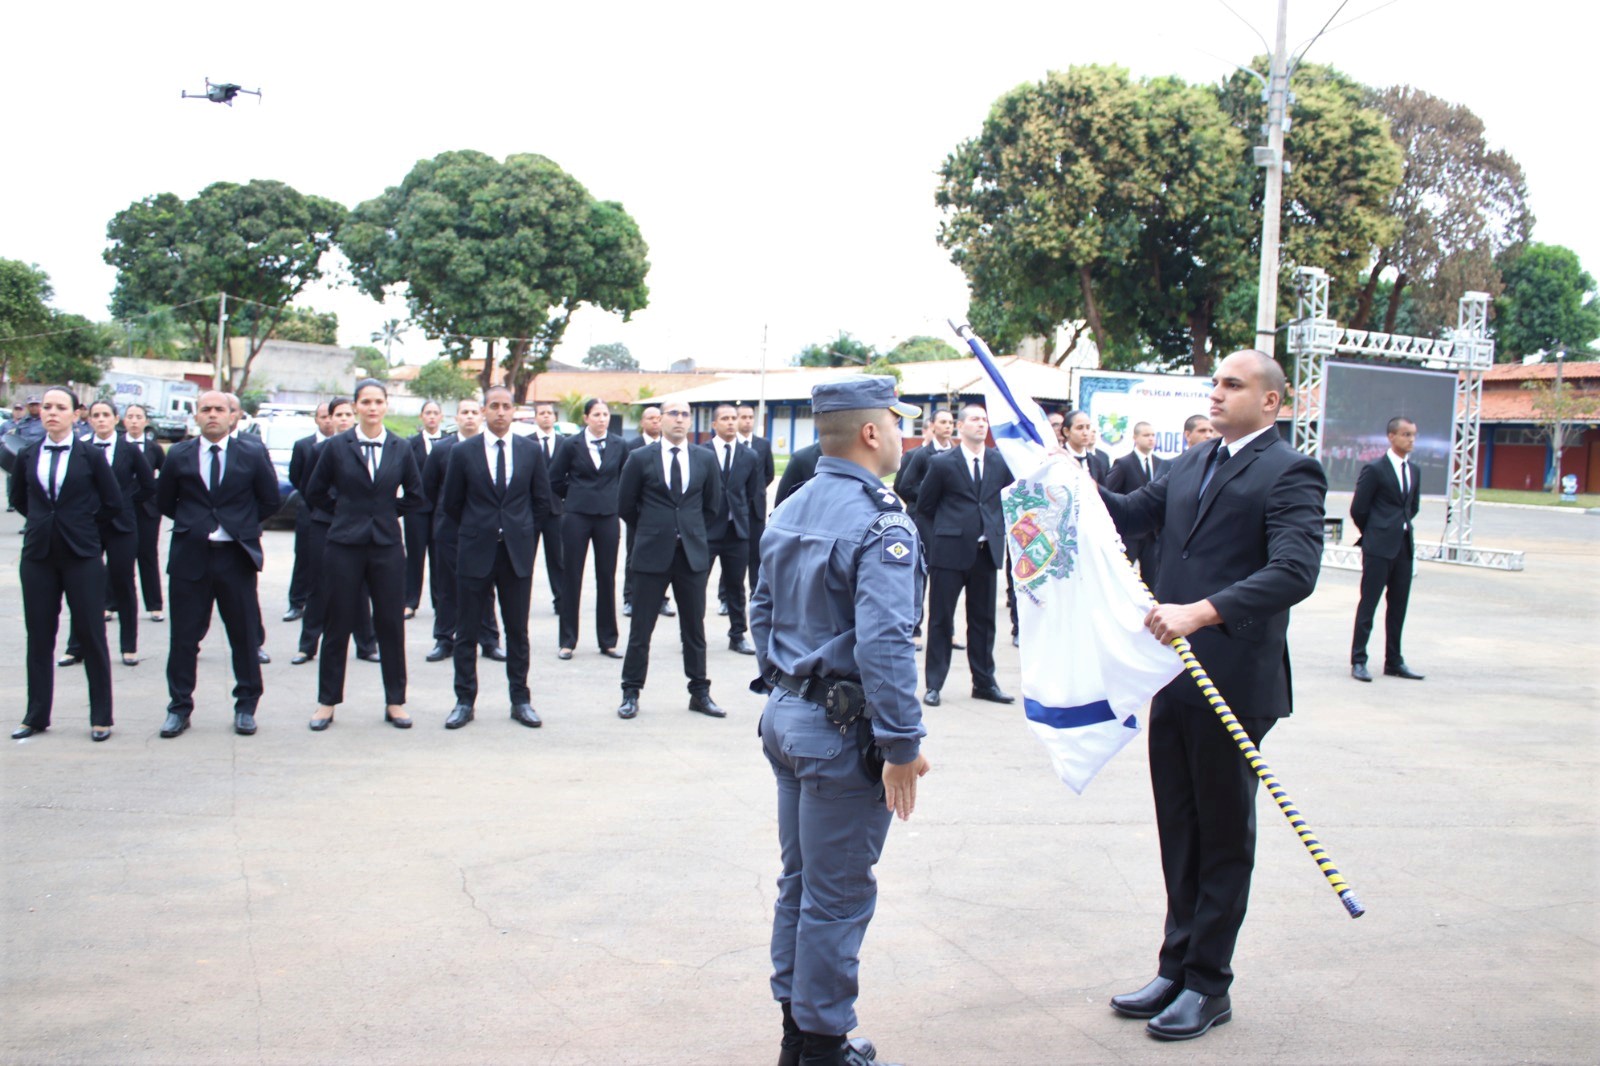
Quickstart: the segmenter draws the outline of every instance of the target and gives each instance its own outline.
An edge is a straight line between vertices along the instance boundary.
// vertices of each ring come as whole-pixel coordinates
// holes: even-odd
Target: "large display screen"
[[[1327,366],[1325,407],[1322,423],[1320,459],[1326,471],[1331,491],[1353,491],[1361,466],[1384,455],[1388,448],[1386,426],[1393,416],[1403,416],[1417,423],[1417,442],[1411,458],[1423,495],[1445,495],[1448,491],[1450,448],[1455,402],[1455,375],[1450,372],[1361,364],[1330,362]]]

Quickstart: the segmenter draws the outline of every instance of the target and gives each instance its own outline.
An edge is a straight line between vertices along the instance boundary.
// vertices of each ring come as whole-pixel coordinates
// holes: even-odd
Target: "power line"
[[[1253,32],[1262,43],[1268,54],[1272,52],[1272,47],[1255,27],[1224,0],[1216,0],[1220,5]]]

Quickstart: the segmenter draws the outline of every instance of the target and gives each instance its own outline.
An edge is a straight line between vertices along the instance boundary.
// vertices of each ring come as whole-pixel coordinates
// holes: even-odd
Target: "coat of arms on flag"
[[[1063,579],[1071,575],[1077,555],[1076,501],[1071,487],[1019,479],[1010,489],[1003,502],[1011,549],[1013,578],[1017,588],[1039,603],[1035,589],[1051,578]]]

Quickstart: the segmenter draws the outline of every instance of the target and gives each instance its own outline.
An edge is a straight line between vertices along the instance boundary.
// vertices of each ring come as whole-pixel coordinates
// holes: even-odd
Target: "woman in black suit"
[[[104,626],[105,568],[102,558],[101,523],[110,520],[123,507],[123,496],[109,465],[89,443],[73,438],[74,394],[64,387],[51,387],[42,394],[40,416],[47,436],[25,447],[17,457],[9,493],[10,505],[25,517],[19,572],[27,637],[27,706],[21,727],[10,735],[19,740],[49,729],[53,699],[54,671],[52,662],[64,594],[74,634],[84,649],[93,741],[109,739],[113,722],[109,655]]]
[[[383,422],[387,407],[386,388],[372,378],[359,383],[355,391],[356,427],[324,441],[305,491],[309,504],[334,516],[328,529],[322,580],[339,582],[340,590],[327,598],[327,618],[320,659],[318,708],[309,725],[319,732],[331,725],[336,705],[343,701],[346,661],[363,580],[370,591],[386,703],[385,720],[399,728],[411,728],[412,720],[404,711],[407,679],[404,648],[405,559],[399,514],[424,506],[420,476],[412,448],[403,438],[386,431]]]
[[[138,549],[137,515],[155,494],[155,482],[142,451],[119,438],[115,431],[117,417],[115,409],[108,401],[98,400],[89,407],[89,420],[92,432],[89,442],[107,458],[122,494],[122,506],[111,520],[102,524],[101,537],[107,572],[106,600],[116,612],[119,621],[121,658],[124,665],[133,666],[139,662],[137,651],[138,614],[135,587],[135,566]],[[58,666],[72,666],[82,661],[80,644],[75,634]]]
[[[161,516],[153,496],[136,510],[138,580],[145,608],[152,622],[164,621],[164,603],[159,553]],[[127,442],[143,453],[153,475],[158,477],[165,457],[165,449],[148,430],[148,412],[142,404],[129,404],[123,411],[124,436]]]
[[[618,500],[621,472],[628,453],[622,437],[606,435],[611,413],[603,401],[591,398],[584,405],[585,430],[559,442],[550,474],[553,493],[564,500],[561,531],[564,568],[560,613],[558,658],[571,659],[578,640],[583,577],[587,553],[592,543],[595,558],[596,628],[601,654],[615,659],[624,658],[616,649],[619,638],[614,588],[620,535]]]

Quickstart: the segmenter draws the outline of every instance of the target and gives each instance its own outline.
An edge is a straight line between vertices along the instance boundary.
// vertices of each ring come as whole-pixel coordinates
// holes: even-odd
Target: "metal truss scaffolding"
[[[1417,559],[1508,570],[1523,570],[1524,559],[1521,551],[1480,548],[1473,544],[1473,513],[1477,483],[1483,374],[1494,364],[1494,343],[1487,330],[1488,294],[1469,291],[1460,299],[1458,326],[1448,337],[1436,339],[1341,328],[1328,314],[1328,275],[1321,268],[1301,267],[1296,270],[1296,315],[1288,330],[1288,349],[1295,357],[1294,379],[1293,444],[1296,449],[1321,461],[1322,417],[1326,404],[1326,366],[1330,356],[1355,356],[1456,372],[1456,383],[1446,531],[1438,544],[1417,544]],[[1330,545],[1325,551],[1325,564],[1344,567],[1360,565],[1359,551]]]

